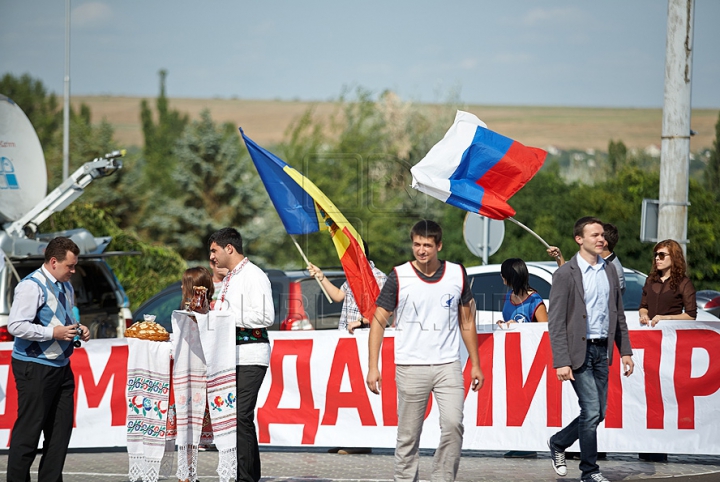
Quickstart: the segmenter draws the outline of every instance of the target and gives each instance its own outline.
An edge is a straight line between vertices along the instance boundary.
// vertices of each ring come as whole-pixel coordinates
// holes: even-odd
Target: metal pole
[[[66,0],[65,5],[65,66],[64,89],[63,127],[63,180],[67,179],[69,175],[69,141],[70,97],[70,0]]]
[[[483,255],[482,257],[483,261],[483,265],[487,265],[489,256],[488,257],[489,247],[489,218],[485,216],[483,219]]]
[[[663,118],[662,131],[659,201],[658,239],[673,239],[679,242],[685,252],[687,245],[687,219],[690,137],[691,101],[691,81],[692,63],[694,0],[668,0],[668,9]]]

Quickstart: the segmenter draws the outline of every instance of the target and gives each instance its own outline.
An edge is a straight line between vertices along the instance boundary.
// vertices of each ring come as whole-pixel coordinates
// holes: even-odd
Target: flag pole
[[[512,217],[508,217],[507,219],[524,229],[534,236],[540,241],[543,243],[546,248],[550,247],[548,243],[545,240],[532,230],[523,224]]]
[[[301,255],[306,264],[309,265],[310,263],[299,244],[297,242],[294,236],[291,235],[290,237]],[[333,302],[328,293],[322,284],[322,283],[317,277],[313,278],[316,280],[321,289],[325,295],[329,303],[333,303]]]

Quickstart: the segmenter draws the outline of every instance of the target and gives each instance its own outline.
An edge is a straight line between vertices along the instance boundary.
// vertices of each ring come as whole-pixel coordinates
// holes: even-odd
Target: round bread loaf
[[[135,338],[153,341],[169,341],[170,336],[166,329],[157,323],[148,321],[142,321],[134,324],[125,331],[125,337],[130,338]]]

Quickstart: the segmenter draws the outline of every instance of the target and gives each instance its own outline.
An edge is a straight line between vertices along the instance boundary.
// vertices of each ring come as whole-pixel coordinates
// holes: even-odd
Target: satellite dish
[[[35,130],[31,123],[20,107],[7,97],[0,93],[0,223],[12,222],[20,218],[28,212],[47,195],[47,174],[43,150]]]
[[[491,256],[497,252],[503,242],[505,231],[504,221],[486,218],[475,213],[468,213],[465,218],[463,229],[463,234],[466,245],[472,254],[482,258],[487,265],[487,256]],[[487,252],[484,250],[487,242]]]

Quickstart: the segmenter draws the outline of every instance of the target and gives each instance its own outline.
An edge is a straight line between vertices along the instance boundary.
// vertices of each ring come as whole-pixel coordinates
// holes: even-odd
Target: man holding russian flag
[[[433,459],[432,480],[454,481],[458,472],[463,436],[464,383],[460,355],[460,338],[466,346],[471,364],[471,385],[474,392],[482,386],[484,378],[479,362],[475,317],[475,304],[463,265],[437,259],[442,246],[442,228],[434,221],[424,220],[415,224],[410,233],[414,260],[395,267],[388,277],[378,299],[369,337],[369,366],[366,386],[378,395],[382,387],[382,380],[378,365],[384,331],[391,313],[395,311],[396,333],[394,343],[398,400],[398,427],[395,457],[395,481],[418,481],[419,459],[419,442],[430,393],[434,394],[440,413],[441,439]]]

